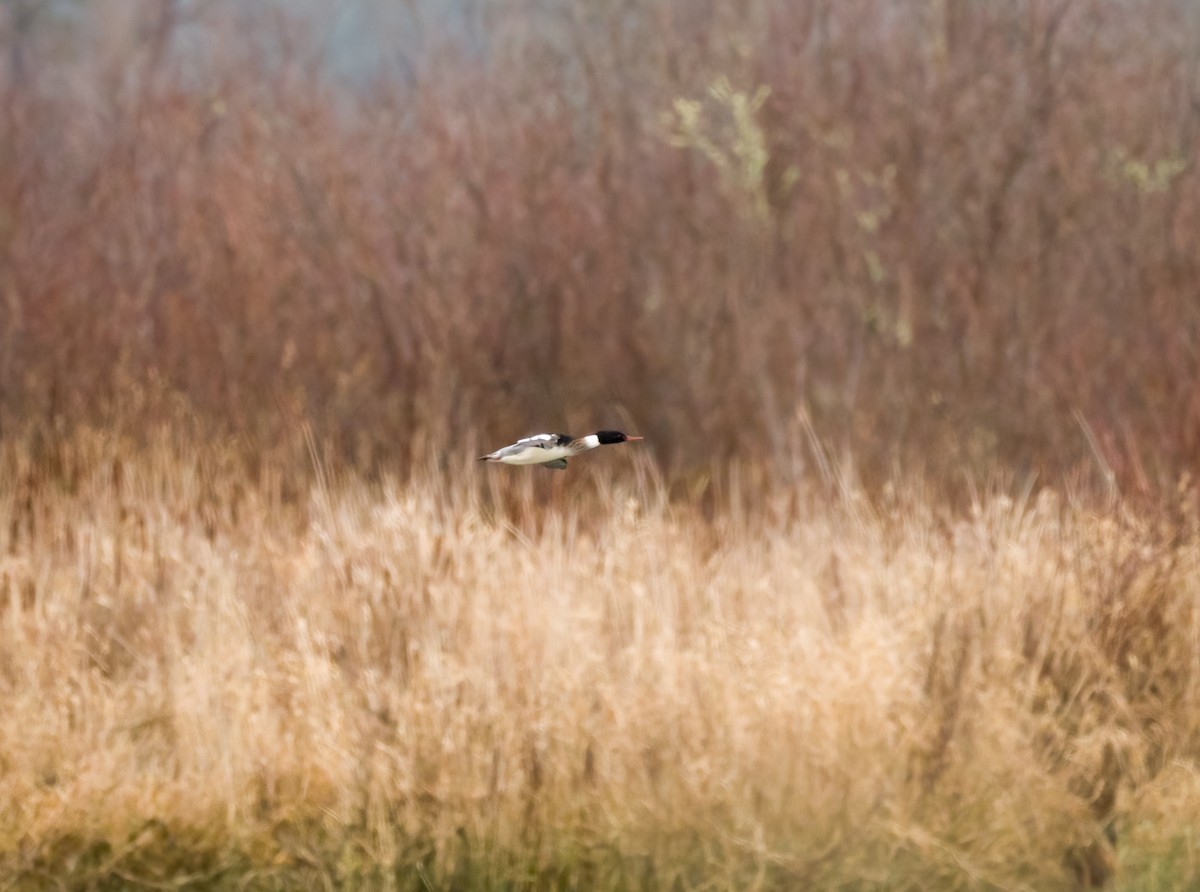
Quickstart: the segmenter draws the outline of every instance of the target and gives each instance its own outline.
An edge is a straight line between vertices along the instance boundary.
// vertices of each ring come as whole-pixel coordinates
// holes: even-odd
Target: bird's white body
[[[487,456],[487,460],[513,465],[532,465],[543,464],[571,457],[581,452],[599,446],[599,440],[594,434],[562,444],[562,435],[550,434],[540,434],[518,440],[515,444],[501,449]]]
[[[521,439],[511,445],[480,457],[480,460],[515,465],[540,465],[559,470],[566,469],[568,458],[601,445],[642,439],[638,437],[629,437],[621,432],[601,431],[578,439],[565,434],[540,434]]]

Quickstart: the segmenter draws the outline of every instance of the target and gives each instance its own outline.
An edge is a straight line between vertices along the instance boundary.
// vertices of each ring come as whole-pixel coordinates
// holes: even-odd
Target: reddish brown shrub
[[[1194,166],[1196,25],[1182,4],[1028,0],[1012,3],[757,2],[710,6],[677,0],[546,10],[527,0],[491,7],[472,41],[426,27],[424,47],[367,84],[343,85],[320,60],[321,35],[294,20],[209,7],[193,21],[168,3],[98,39],[48,19],[5,12],[7,63],[0,86],[0,415],[8,426],[36,421],[51,429],[82,419],[144,427],[180,396],[201,417],[258,444],[292,438],[302,415],[357,463],[402,463],[452,434],[490,443],[535,429],[625,423],[650,436],[664,465],[675,472],[719,464],[737,454],[792,474],[804,469],[806,425],[867,480],[902,470],[958,479],[1001,467],[1053,476],[1096,463],[1127,487],[1149,489],[1200,462],[1196,248],[1200,217]]]

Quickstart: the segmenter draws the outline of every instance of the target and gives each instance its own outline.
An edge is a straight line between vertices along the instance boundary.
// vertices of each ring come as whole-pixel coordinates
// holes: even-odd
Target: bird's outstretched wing
[[[558,470],[564,470],[568,467],[566,458],[561,458],[549,462],[545,462],[540,465],[540,467]]]
[[[571,442],[572,438],[568,435],[564,434],[538,434],[525,438],[519,439],[514,445],[520,445],[543,448],[549,448],[566,445]]]

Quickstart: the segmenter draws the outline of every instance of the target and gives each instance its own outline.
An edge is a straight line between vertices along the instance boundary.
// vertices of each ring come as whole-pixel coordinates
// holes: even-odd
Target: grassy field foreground
[[[121,459],[105,444],[59,450],[50,461],[9,445],[0,464],[0,887],[477,888],[965,888],[1172,887],[1200,876],[1199,536],[1192,504],[1151,516],[1046,492],[1028,499],[993,496],[960,513],[933,509],[919,497],[818,499],[787,494],[751,513],[666,504],[652,483],[607,483],[618,462],[603,457],[564,476],[464,466],[404,484],[318,477],[312,488],[268,468],[249,473],[229,458],[164,449]]]

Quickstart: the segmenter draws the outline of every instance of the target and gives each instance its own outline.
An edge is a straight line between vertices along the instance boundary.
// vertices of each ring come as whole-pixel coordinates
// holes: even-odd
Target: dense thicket
[[[0,8],[0,416],[8,428],[119,420],[133,431],[179,407],[257,444],[288,439],[302,417],[356,462],[400,466],[450,434],[494,444],[535,429],[626,425],[650,437],[664,466],[677,474],[740,455],[799,473],[816,438],[873,477],[904,470],[971,474],[998,466],[1052,476],[1086,465],[1110,470],[1124,486],[1148,488],[1200,463],[1200,303],[1197,298],[1200,197],[1193,160],[1200,103],[1195,20],[1186,3],[944,0],[706,3],[678,0],[561,4],[514,0],[468,5],[461,26],[403,34],[406,50],[348,86],[322,60],[326,36],[287,16],[216,5],[147,4],[100,27],[58,20],[28,2]]]

